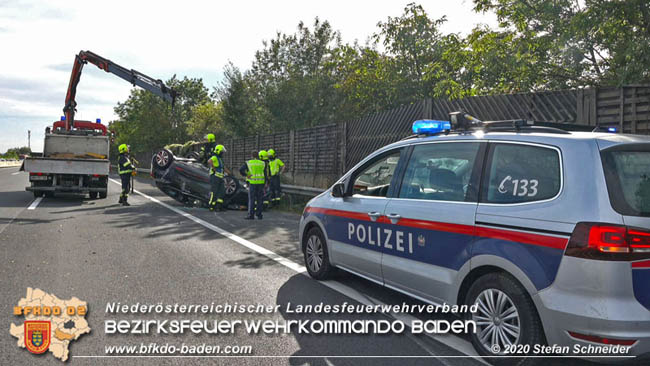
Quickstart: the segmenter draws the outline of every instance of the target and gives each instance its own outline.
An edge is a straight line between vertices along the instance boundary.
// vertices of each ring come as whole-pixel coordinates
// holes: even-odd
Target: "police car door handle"
[[[397,224],[397,222],[401,219],[401,215],[392,213],[385,216],[390,220],[392,224]]]
[[[368,212],[368,215],[373,222],[377,220],[381,215],[381,213],[377,212]]]

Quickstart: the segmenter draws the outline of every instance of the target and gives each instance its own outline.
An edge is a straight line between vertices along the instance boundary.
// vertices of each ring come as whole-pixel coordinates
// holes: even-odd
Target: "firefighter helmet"
[[[262,160],[267,160],[268,158],[268,154],[265,150],[261,150],[259,153],[259,158]]]
[[[119,153],[127,153],[128,151],[128,146],[126,144],[123,144],[119,145],[118,149]]]
[[[216,139],[214,134],[210,133],[205,136],[207,137],[205,137],[208,142],[215,142]]]

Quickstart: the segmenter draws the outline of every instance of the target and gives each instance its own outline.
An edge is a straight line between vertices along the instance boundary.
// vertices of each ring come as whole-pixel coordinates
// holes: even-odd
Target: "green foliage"
[[[400,16],[390,16],[379,22],[366,43],[345,44],[330,23],[316,18],[310,26],[300,22],[293,34],[278,33],[257,51],[249,70],[242,70],[230,63],[223,70],[223,80],[210,95],[200,79],[171,79],[167,84],[181,93],[174,110],[160,99],[142,90],[133,90],[129,98],[115,108],[120,120],[112,122],[110,129],[116,133],[115,143],[129,143],[135,152],[150,151],[169,143],[181,143],[189,139],[202,140],[206,133],[214,133],[218,140],[301,128],[348,120],[429,98],[459,98],[470,96],[650,82],[650,2],[646,0],[515,0],[473,0],[475,12],[496,12],[500,27],[477,26],[466,36],[442,33],[441,28],[447,17],[431,18],[419,4],[407,4]]]
[[[132,153],[150,152],[170,143],[182,143],[188,139],[188,130],[185,122],[191,118],[195,107],[210,101],[207,88],[203,84],[202,79],[189,79],[185,77],[180,81],[174,76],[165,84],[175,89],[179,93],[173,111],[171,105],[157,96],[141,89],[133,89],[128,99],[114,108],[119,119],[110,123],[109,128],[115,135],[114,145],[125,143],[130,145]]]
[[[577,87],[602,84],[617,85],[636,83],[647,83],[650,79],[650,72],[647,66],[650,58],[650,3],[646,0],[587,0],[583,2],[571,0],[524,0],[520,1],[500,0],[474,0],[476,11],[496,11],[502,29],[513,34],[520,44],[529,48],[536,56],[535,70],[539,76],[536,81],[539,86],[550,88]]]
[[[30,155],[32,152],[30,148],[28,147],[17,147],[15,148],[11,148],[7,150],[4,154],[0,154],[0,157],[6,159],[19,159],[20,155]]]

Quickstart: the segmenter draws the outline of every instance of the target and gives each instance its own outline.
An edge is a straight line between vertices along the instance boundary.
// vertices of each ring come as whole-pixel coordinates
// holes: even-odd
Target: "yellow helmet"
[[[221,144],[219,144],[214,148],[214,152],[218,155],[222,153],[227,151],[225,147]]]
[[[118,149],[119,153],[124,153],[128,152],[128,146],[126,144],[123,144],[119,145]]]
[[[268,152],[269,157],[275,157],[275,153],[276,154],[274,149],[270,149],[266,152]]]
[[[268,160],[268,154],[265,150],[261,150],[259,153],[259,158],[263,160]]]
[[[206,138],[208,142],[215,142],[216,139],[214,134],[210,133],[208,134],[207,134],[205,138]]]

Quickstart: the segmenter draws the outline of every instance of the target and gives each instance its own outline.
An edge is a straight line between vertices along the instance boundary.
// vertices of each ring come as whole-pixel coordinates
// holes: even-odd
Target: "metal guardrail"
[[[17,167],[21,166],[22,162],[23,161],[0,161],[0,168],[9,167]]]
[[[316,196],[324,192],[325,190],[320,188],[308,187],[291,185],[285,184],[281,184],[282,191],[287,193],[308,196]]]
[[[313,197],[323,193],[326,189],[319,188],[300,186],[286,184],[282,184],[281,187],[283,192],[287,193]],[[136,168],[136,171],[149,174],[152,170],[149,168]],[[113,168],[117,169],[117,165],[112,165]]]

